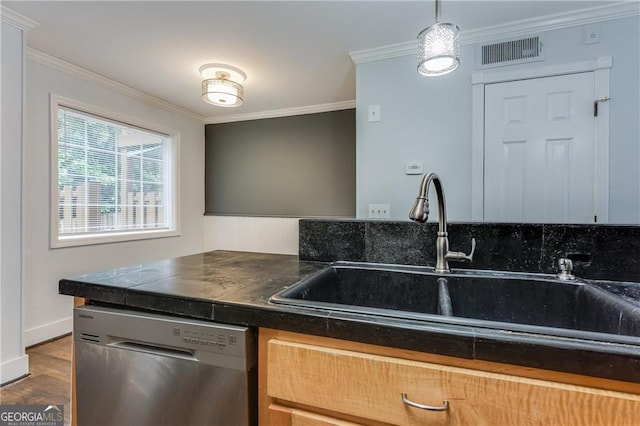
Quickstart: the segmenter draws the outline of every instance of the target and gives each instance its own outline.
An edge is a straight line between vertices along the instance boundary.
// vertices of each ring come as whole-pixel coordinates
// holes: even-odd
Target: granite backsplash
[[[468,253],[471,248],[471,238],[475,238],[477,243],[473,263],[450,262],[451,267],[541,273],[557,273],[557,259],[567,257],[573,260],[575,276],[599,280],[640,281],[640,227],[619,225],[512,224],[492,223],[449,223],[448,228],[450,250]],[[299,256],[300,260],[333,261],[339,260],[433,266],[435,262],[435,247],[437,223],[422,224],[408,221],[383,221],[348,219],[341,220],[321,219],[301,219],[299,223]]]

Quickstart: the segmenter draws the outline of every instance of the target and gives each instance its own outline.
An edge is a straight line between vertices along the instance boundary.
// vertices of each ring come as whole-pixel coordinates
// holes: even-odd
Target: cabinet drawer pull
[[[449,407],[448,401],[443,401],[443,406],[432,406],[420,404],[409,400],[406,393],[402,393],[402,400],[405,404],[415,408],[427,410],[432,411],[447,411]]]

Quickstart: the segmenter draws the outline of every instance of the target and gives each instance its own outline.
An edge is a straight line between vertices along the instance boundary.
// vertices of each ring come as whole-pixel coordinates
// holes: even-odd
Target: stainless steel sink
[[[585,281],[562,281],[551,275],[456,270],[448,273],[435,273],[433,268],[392,265],[365,264],[348,262],[337,262],[271,297],[272,303],[323,310],[415,320],[443,322],[481,327],[552,334],[599,333],[622,336],[640,336],[640,309],[618,297]]]

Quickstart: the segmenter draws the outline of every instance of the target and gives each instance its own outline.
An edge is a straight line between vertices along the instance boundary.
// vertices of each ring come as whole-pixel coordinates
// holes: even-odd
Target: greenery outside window
[[[52,247],[70,246],[170,236],[178,235],[176,186],[177,170],[176,166],[178,135],[173,132],[139,124],[76,102],[52,96]]]

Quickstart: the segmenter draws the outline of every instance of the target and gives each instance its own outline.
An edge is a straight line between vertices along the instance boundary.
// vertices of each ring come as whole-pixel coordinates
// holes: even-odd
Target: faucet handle
[[[476,246],[476,242],[475,238],[471,238],[471,251],[469,256],[462,252],[447,252],[445,256],[446,260],[459,261],[469,261],[469,262],[473,261],[473,256],[475,252]]]
[[[567,258],[560,258],[558,261],[558,265],[560,272],[555,276],[562,280],[574,280],[575,276],[572,274],[573,268],[573,264],[571,260]]]

